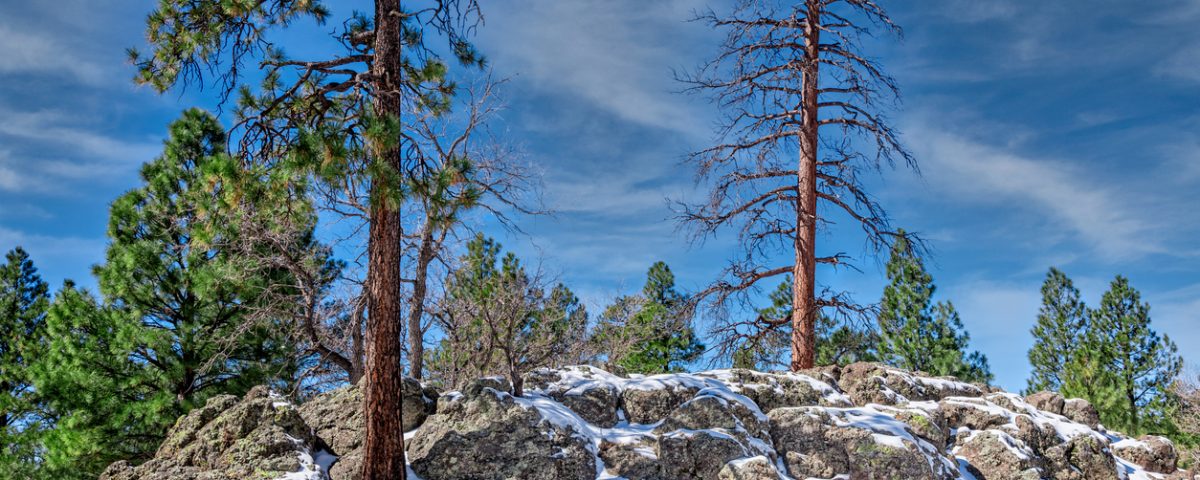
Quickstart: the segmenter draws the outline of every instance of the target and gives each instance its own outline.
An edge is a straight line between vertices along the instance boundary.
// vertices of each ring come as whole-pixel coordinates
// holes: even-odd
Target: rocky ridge
[[[736,369],[685,374],[617,376],[591,366],[539,370],[525,375],[526,396],[516,398],[503,378],[481,378],[459,392],[438,393],[410,379],[404,386],[407,454],[413,478],[428,480],[471,479],[663,480],[686,479],[760,480],[773,479],[927,479],[1200,480],[1177,467],[1175,447],[1163,437],[1130,438],[1103,428],[1094,409],[1086,402],[1045,391],[1025,397],[947,378],[936,378],[867,362],[795,373],[765,373]],[[360,392],[352,387],[329,392],[296,407],[258,388],[241,400],[225,395],[179,419],[154,459],[136,467],[119,461],[108,468],[102,480],[223,480],[227,479],[356,480],[361,462],[362,421]]]

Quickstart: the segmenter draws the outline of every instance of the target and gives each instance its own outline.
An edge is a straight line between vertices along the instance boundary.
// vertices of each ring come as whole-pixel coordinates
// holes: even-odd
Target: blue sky
[[[891,116],[921,166],[921,176],[905,170],[885,171],[870,184],[900,226],[926,234],[935,250],[929,266],[939,287],[938,298],[955,302],[977,348],[988,355],[1000,386],[1019,390],[1027,374],[1026,352],[1044,273],[1052,264],[1066,271],[1094,305],[1115,273],[1126,274],[1151,304],[1155,327],[1175,339],[1189,363],[1200,362],[1200,201],[1200,29],[1200,0],[1092,0],[981,2],[974,0],[886,1],[906,33],[904,41],[882,40],[869,48],[898,80],[904,93],[902,107]],[[719,37],[699,23],[686,22],[692,10],[721,1],[685,0],[488,0],[478,40],[496,75],[510,79],[503,92],[507,106],[495,127],[543,171],[544,197],[556,216],[522,219],[527,236],[494,231],[505,245],[550,267],[594,307],[640,286],[646,268],[657,259],[668,261],[687,290],[704,286],[734,251],[728,234],[691,247],[674,222],[666,200],[694,198],[698,193],[683,156],[710,142],[715,109],[703,98],[677,94],[671,71],[691,68],[711,54]],[[0,249],[23,245],[52,283],[69,277],[92,285],[88,266],[103,259],[108,201],[137,184],[137,167],[157,154],[168,122],[190,105],[214,108],[211,94],[194,90],[161,95],[134,86],[122,50],[141,44],[142,20],[155,2],[114,0],[46,2],[0,1]],[[884,283],[881,267],[868,259],[861,272],[820,272],[823,281],[854,292],[861,301],[876,301]],[[319,51],[328,46],[323,28],[300,24],[289,52]],[[863,241],[847,230],[822,235],[822,243],[855,254]],[[362,2],[331,2],[336,18]]]

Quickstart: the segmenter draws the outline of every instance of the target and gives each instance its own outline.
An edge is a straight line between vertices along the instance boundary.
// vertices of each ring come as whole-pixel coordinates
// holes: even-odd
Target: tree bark
[[[791,353],[792,358],[790,367],[793,371],[813,367],[815,362],[815,316],[817,312],[815,298],[815,268],[816,262],[815,247],[817,194],[816,189],[818,151],[818,69],[821,1],[808,0],[807,9],[801,107],[802,115],[800,131],[797,192],[799,205],[797,210],[795,247],[795,261],[793,269],[793,299]]]
[[[435,223],[431,220],[427,220],[422,233],[414,279],[409,311],[407,317],[408,329],[410,376],[419,380],[423,377],[423,332],[421,322],[424,311],[424,304],[427,290],[428,276],[428,266],[432,261],[435,253],[433,231]]]
[[[401,317],[401,267],[402,225],[394,190],[397,185],[381,185],[378,178],[371,185],[371,207],[368,250],[367,298],[368,304],[365,384],[364,388],[365,428],[362,479],[367,480],[402,480],[406,478],[402,425]],[[401,99],[400,0],[375,0],[375,19],[374,59],[372,74],[375,89],[373,103],[376,115],[400,115]],[[385,149],[377,146],[374,153],[377,161],[384,161],[398,173],[403,173],[400,148]]]

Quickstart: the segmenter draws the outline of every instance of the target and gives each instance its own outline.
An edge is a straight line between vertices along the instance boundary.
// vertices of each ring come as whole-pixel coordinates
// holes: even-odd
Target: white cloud
[[[1164,76],[1187,81],[1200,83],[1200,68],[1196,68],[1200,63],[1200,43],[1196,43],[1179,49],[1170,54],[1154,68],[1154,73]]]
[[[684,40],[709,31],[703,24],[686,22],[691,8],[701,6],[698,2],[682,0],[651,2],[629,0],[606,2],[567,2],[552,0],[509,2],[488,12],[487,26],[481,30],[482,43],[489,45],[488,52],[506,72],[516,72],[523,80],[570,95],[580,96],[625,120],[691,135],[706,135],[711,132],[705,118],[685,95],[671,94],[683,86],[673,80],[671,68],[690,68],[695,61],[679,55],[690,45]]]
[[[1039,215],[1050,221],[1050,229],[1077,236],[1106,259],[1125,259],[1169,251],[1159,234],[1157,224],[1149,220],[1137,197],[1129,192],[1130,184],[1105,183],[1091,176],[1089,171],[1062,160],[1026,157],[1003,148],[982,143],[919,122],[908,128],[906,137],[923,165],[922,169],[936,193],[950,195],[961,201],[989,203],[1013,212]]]
[[[61,30],[45,30],[36,34],[16,29],[11,25],[0,24],[0,50],[5,52],[0,58],[0,74],[39,74],[64,75],[89,85],[94,85],[108,82],[112,80],[110,71],[99,64],[81,55],[58,40]]]
[[[109,136],[95,131],[95,126],[80,124],[79,117],[53,111],[24,112],[11,110],[0,105],[0,116],[6,120],[0,123],[0,137],[9,148],[0,151],[0,192],[71,193],[68,183],[106,181],[132,178],[140,164],[153,158],[162,149],[159,143],[148,141],[130,141]]]

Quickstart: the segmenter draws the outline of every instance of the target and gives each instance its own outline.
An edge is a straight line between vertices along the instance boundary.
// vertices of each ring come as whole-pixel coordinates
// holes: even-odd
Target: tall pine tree
[[[1049,271],[1041,288],[1042,302],[1035,325],[1031,331],[1034,338],[1034,344],[1028,352],[1028,358],[1032,367],[1031,376],[1028,380],[1027,392],[1031,393],[1044,390],[1056,391],[1061,389],[1064,381],[1064,369],[1071,364],[1078,345],[1087,329],[1088,317],[1087,309],[1080,297],[1080,293],[1068,276],[1053,266]]]
[[[890,364],[905,369],[922,371],[936,375],[951,375],[967,381],[988,382],[993,378],[986,357],[977,351],[967,353],[969,337],[953,304],[946,302],[931,303],[935,288],[932,277],[925,269],[922,260],[912,252],[907,241],[902,235],[894,245],[886,269],[889,285],[885,287],[878,318],[881,340],[879,348],[881,359]]]
[[[1182,369],[1182,359],[1178,354],[1176,345],[1166,336],[1161,336],[1150,327],[1149,304],[1141,301],[1140,293],[1129,285],[1128,278],[1117,276],[1101,299],[1100,305],[1091,312],[1091,341],[1086,345],[1088,354],[1102,358],[1103,369],[1111,374],[1114,401],[1111,408],[1101,409],[1101,417],[1106,426],[1119,428],[1129,433],[1168,432],[1168,394],[1170,386]]]
[[[258,297],[267,283],[276,283],[251,255],[234,255],[222,248],[238,234],[236,223],[224,221],[219,205],[222,184],[211,174],[236,161],[225,154],[225,130],[211,115],[192,109],[171,125],[163,155],[142,167],[143,185],[119,197],[112,205],[108,232],[110,240],[105,263],[95,268],[103,302],[69,285],[57,296],[47,321],[51,345],[35,370],[36,387],[57,414],[57,422],[45,455],[51,466],[95,477],[110,462],[122,459],[137,461],[149,458],[175,419],[214,395],[223,393],[242,394],[252,386],[291,376],[294,363],[283,332],[272,326],[247,321],[247,312],[258,305]]]
[[[28,370],[33,360],[43,348],[45,318],[49,303],[47,284],[42,280],[28,254],[19,246],[5,254],[5,262],[0,265],[0,449],[0,471],[6,472],[16,478],[29,475],[36,463],[35,446],[44,424]]]

